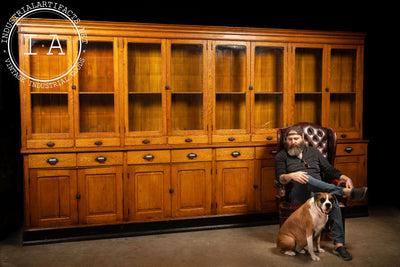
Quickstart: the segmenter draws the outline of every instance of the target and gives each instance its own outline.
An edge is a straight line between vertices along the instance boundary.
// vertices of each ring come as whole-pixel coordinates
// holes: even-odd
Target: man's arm
[[[297,172],[287,173],[287,167],[286,163],[287,157],[286,153],[284,151],[280,151],[277,155],[275,159],[275,167],[276,179],[282,184],[287,184],[292,180],[296,181],[302,184],[307,184],[308,180],[307,172],[299,171]]]

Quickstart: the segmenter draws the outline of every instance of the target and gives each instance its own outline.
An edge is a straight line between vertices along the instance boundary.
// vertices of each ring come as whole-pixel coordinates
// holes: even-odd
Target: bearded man
[[[303,204],[317,192],[328,192],[340,196],[349,197],[353,200],[360,200],[364,198],[367,191],[367,187],[359,188],[354,188],[351,179],[332,166],[322,154],[315,148],[306,146],[302,129],[296,126],[291,126],[288,130],[285,139],[285,150],[281,150],[277,155],[275,161],[276,179],[282,184],[291,184],[292,188],[288,195],[289,201],[295,203]],[[339,255],[344,260],[351,260],[353,256],[346,250],[345,243],[344,230],[340,208],[337,202],[336,202],[332,211],[329,216],[329,222],[331,225],[331,232],[334,245],[334,253]],[[339,179],[346,187],[340,187],[330,183],[327,183],[321,180],[321,174],[324,174],[327,179]]]

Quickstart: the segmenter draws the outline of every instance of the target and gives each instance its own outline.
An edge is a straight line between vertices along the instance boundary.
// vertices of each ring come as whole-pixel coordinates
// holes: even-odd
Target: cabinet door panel
[[[335,167],[341,171],[344,174],[352,179],[354,187],[357,188],[367,186],[366,171],[366,155],[360,155],[358,156],[340,156],[336,157],[335,163]],[[351,201],[349,197],[347,204],[349,206],[367,205],[367,199],[359,201]]]
[[[138,221],[155,220],[170,216],[171,206],[169,188],[170,190],[170,169],[169,165],[164,165],[147,165],[129,166],[128,171],[129,176],[128,187],[128,210],[130,220]]]
[[[54,226],[78,224],[76,191],[77,189],[76,172],[73,170],[30,170],[30,198],[31,226],[49,227]]]
[[[255,209],[254,204],[254,161],[227,161],[223,162],[217,162],[217,206],[218,213],[224,214],[235,213],[244,213]]]
[[[196,163],[176,164],[172,165],[172,187],[174,188],[174,192],[172,196],[172,212],[174,217],[193,216],[199,216],[209,214],[211,211],[211,162],[203,162],[201,163]]]
[[[122,167],[111,167],[107,168],[97,168],[78,170],[78,188],[80,196],[79,205],[79,221],[84,224],[97,223],[103,223],[114,222],[122,220],[123,205],[122,200],[122,196],[123,192],[122,187]]]

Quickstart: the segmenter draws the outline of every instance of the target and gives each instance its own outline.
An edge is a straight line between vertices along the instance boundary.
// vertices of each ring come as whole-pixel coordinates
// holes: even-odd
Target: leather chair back
[[[303,129],[305,141],[307,145],[317,148],[322,154],[330,163],[332,165],[334,165],[335,157],[336,153],[337,137],[336,131],[332,128],[327,128],[311,123],[301,122],[293,125],[299,127]],[[278,150],[284,149],[284,144],[287,132],[289,127],[278,129],[277,138]]]

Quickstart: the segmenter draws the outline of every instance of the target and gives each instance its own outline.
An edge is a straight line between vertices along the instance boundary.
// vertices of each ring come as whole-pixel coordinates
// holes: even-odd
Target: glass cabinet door
[[[268,141],[276,135],[276,128],[280,128],[283,127],[284,119],[283,100],[285,84],[285,75],[286,61],[285,46],[268,46],[267,44],[259,43],[255,43],[252,47],[253,56],[252,65],[253,63],[252,74],[253,80],[252,85],[254,94],[253,103],[253,127],[252,132],[259,134],[272,133],[272,135],[268,134]],[[265,141],[265,136],[258,141]]]
[[[127,78],[128,92],[127,131],[127,135],[155,136],[162,135],[163,131],[163,98],[163,93],[165,85],[165,66],[164,68],[165,61],[163,53],[164,49],[164,42],[160,40],[149,40],[145,43],[139,40],[128,40],[127,47]]]
[[[294,123],[303,122],[309,122],[321,125],[322,123],[322,97],[323,75],[323,48],[295,47],[295,55],[294,66],[295,70],[294,77],[295,106],[294,115]]]
[[[357,127],[356,123],[357,119],[356,107],[357,91],[357,55],[358,53],[357,48],[345,49],[347,48],[332,48],[330,51],[330,62],[329,85],[330,99],[329,122],[330,126],[338,130],[339,131],[355,129]],[[348,134],[342,133],[337,135],[340,137],[346,137]]]
[[[87,46],[81,56],[84,61],[82,68],[78,71],[77,94],[78,92],[79,114],[76,119],[78,120],[77,127],[77,136],[85,138],[93,138],[85,140],[77,140],[76,146],[96,146],[119,145],[119,139],[110,142],[107,138],[117,136],[119,132],[118,116],[116,107],[118,99],[116,96],[118,80],[116,74],[118,70],[118,66],[116,58],[116,40],[98,38],[100,39],[89,39]]]
[[[208,142],[207,131],[207,111],[206,107],[207,69],[206,41],[184,40],[168,40],[168,64],[167,68],[168,82],[168,89],[171,95],[170,100],[170,122],[168,127],[170,135],[177,136],[184,136],[183,138],[175,137],[169,138],[169,143],[178,143],[186,141],[192,143],[204,143]]]
[[[215,131],[221,134],[242,133],[249,133],[250,129],[249,120],[248,116],[249,112],[250,93],[249,88],[249,74],[250,76],[249,65],[250,53],[248,43],[239,42],[225,43],[216,42],[215,49],[214,64],[215,68],[214,77],[215,103]]]
[[[29,105],[24,111],[28,118],[26,127],[28,148],[46,148],[69,147],[73,147],[73,130],[71,88],[71,75],[67,74],[61,78],[72,66],[71,61],[72,50],[70,37],[33,35],[23,37],[24,60],[21,60],[21,69],[32,77],[29,81],[24,83],[25,90],[24,91],[28,93],[27,97]]]

